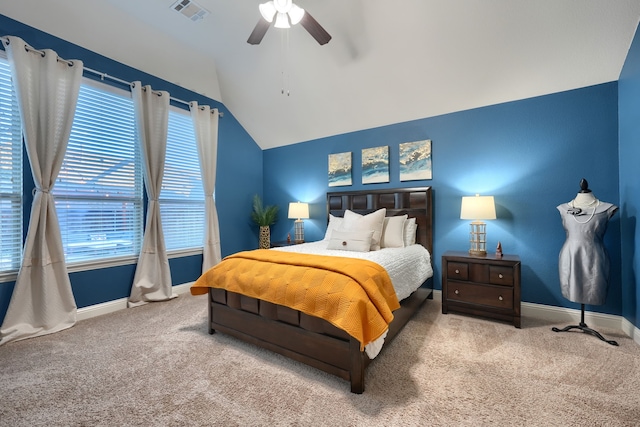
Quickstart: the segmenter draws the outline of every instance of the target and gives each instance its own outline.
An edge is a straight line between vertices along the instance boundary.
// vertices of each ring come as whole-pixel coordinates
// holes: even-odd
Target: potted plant
[[[251,214],[251,219],[260,227],[259,244],[259,249],[270,249],[270,226],[276,222],[278,211],[278,206],[272,205],[264,206],[259,196],[256,193],[253,198],[253,210]]]

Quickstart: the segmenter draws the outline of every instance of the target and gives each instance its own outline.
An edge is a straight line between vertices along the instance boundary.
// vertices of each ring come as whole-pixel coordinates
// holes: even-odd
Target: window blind
[[[169,119],[165,165],[162,187],[159,199],[163,229],[167,251],[197,248],[202,248],[204,232],[204,195],[201,177],[198,153],[192,119],[189,112],[172,106],[169,113]]]
[[[130,92],[84,79],[80,92],[69,142],[61,170],[53,190],[67,263],[79,263],[123,256],[137,256],[141,247],[143,208],[143,184],[141,158],[137,147],[133,103]]]
[[[22,225],[23,188],[22,177],[22,134],[20,116],[12,83],[10,66],[4,52],[0,52],[0,273],[13,272],[19,269],[21,255],[23,230]]]

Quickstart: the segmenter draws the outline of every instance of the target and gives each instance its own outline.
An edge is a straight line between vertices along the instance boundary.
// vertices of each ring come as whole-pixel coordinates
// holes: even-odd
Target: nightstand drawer
[[[480,285],[469,283],[459,282],[451,280],[447,286],[447,299],[451,302],[464,302],[508,309],[513,309],[513,290],[507,287],[503,287],[486,285]]]
[[[514,272],[513,267],[509,267],[489,265],[489,283],[494,284],[500,285],[513,286],[514,280]]]
[[[463,280],[468,280],[469,267],[467,263],[449,262],[447,265],[447,271],[448,277],[452,279]]]

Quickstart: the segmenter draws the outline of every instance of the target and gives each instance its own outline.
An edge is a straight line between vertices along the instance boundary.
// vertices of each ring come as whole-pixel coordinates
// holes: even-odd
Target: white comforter
[[[324,240],[316,242],[312,242],[271,249],[275,250],[313,254],[339,256],[366,259],[377,263],[383,267],[388,273],[395,289],[399,300],[406,298],[426,280],[433,275],[429,252],[422,246],[417,244],[402,248],[385,248],[380,250],[367,252],[358,252],[326,249],[329,241]],[[386,333],[378,339],[366,345],[365,350],[370,359],[375,358],[382,348]]]
[[[314,254],[367,259],[380,265],[388,272],[399,300],[406,298],[422,284],[425,280],[433,275],[433,271],[429,252],[421,245],[417,244],[401,248],[385,248],[380,250],[367,252],[360,252],[326,249],[329,241],[323,240],[321,241],[313,242],[277,248],[272,249],[276,250]]]

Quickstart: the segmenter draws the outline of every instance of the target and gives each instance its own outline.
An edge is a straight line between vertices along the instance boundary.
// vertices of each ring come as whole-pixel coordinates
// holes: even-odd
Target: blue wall
[[[638,272],[640,268],[640,254],[635,249],[636,243],[640,241],[640,231],[637,225],[637,218],[640,207],[640,175],[637,170],[640,157],[640,31],[636,31],[635,37],[629,52],[619,80],[620,164],[620,184],[622,251],[622,289],[623,311],[624,317],[640,329],[640,283],[638,279]]]
[[[262,151],[229,111],[221,103],[112,60],[8,18],[0,14],[0,35],[17,35],[36,49],[51,48],[65,59],[81,59],[86,67],[129,81],[139,80],[144,84],[150,84],[155,89],[168,91],[174,98],[206,104],[219,109],[224,115],[219,122],[219,139],[216,190],[216,199],[221,231],[221,247],[223,256],[257,246],[257,234],[249,219],[253,194],[262,194],[262,174],[263,156]],[[128,297],[136,267],[135,262],[130,265],[73,273],[69,274],[78,308]],[[169,259],[173,285],[190,282],[198,278],[201,271],[202,255]],[[25,182],[24,187],[25,201],[25,217],[28,222],[33,184],[27,158],[25,155]],[[0,283],[0,323],[4,317],[15,282]]]
[[[341,135],[264,151],[264,178],[265,198],[286,212],[288,202],[298,200],[310,203],[310,219],[305,221],[305,236],[307,240],[321,239],[326,228],[325,193],[332,190],[327,184],[328,153],[353,152],[353,186],[340,189],[387,188],[430,185],[434,188],[435,232],[434,262],[436,270],[436,287],[440,286],[440,257],[445,250],[468,250],[468,221],[459,220],[461,197],[477,193],[495,196],[498,220],[488,222],[487,230],[488,248],[493,249],[500,240],[505,253],[518,254],[522,260],[522,300],[528,302],[575,308],[580,306],[563,298],[559,288],[557,258],[566,235],[556,206],[572,199],[578,191],[580,178],[586,178],[597,197],[618,205],[618,88],[616,82],[591,87]],[[432,139],[433,180],[399,182],[398,143]],[[621,315],[620,240],[620,220],[616,214],[610,223],[605,242],[612,261],[612,275],[606,304],[587,309]],[[361,185],[361,150],[366,147],[390,146],[390,183]],[[272,235],[275,240],[284,239],[294,223],[285,216],[273,227]]]

